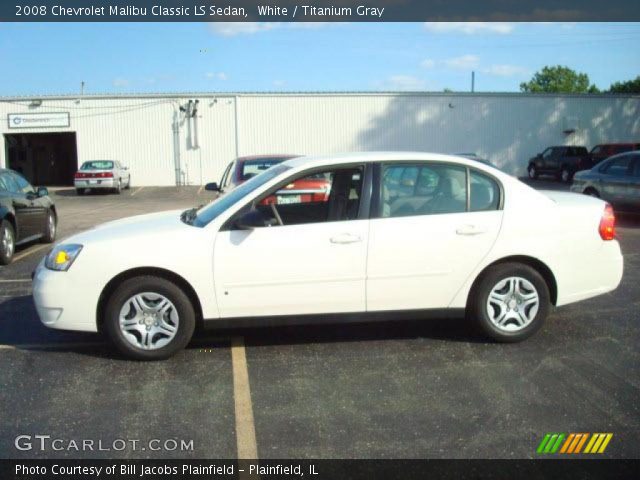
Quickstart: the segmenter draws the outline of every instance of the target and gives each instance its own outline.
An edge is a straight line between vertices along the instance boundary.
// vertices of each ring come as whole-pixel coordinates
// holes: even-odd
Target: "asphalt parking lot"
[[[413,320],[401,322],[227,330],[199,334],[188,349],[165,362],[141,363],[121,359],[99,335],[53,331],[41,326],[31,299],[30,273],[50,247],[35,243],[19,249],[14,262],[0,271],[0,458],[51,458],[83,456],[93,458],[230,458],[253,453],[262,458],[531,458],[546,432],[612,432],[614,436],[604,456],[619,458],[640,457],[640,290],[640,219],[622,218],[618,230],[625,259],[625,272],[621,286],[610,294],[556,310],[536,337],[515,345],[491,344],[476,336],[463,320]],[[212,195],[196,187],[146,188],[125,191],[121,196],[100,194],[78,197],[69,189],[52,193],[60,214],[59,239],[111,219],[142,213],[193,206],[208,201]],[[66,440],[101,440],[110,447],[115,439],[140,440],[139,448],[78,452],[74,450],[16,450],[13,440],[19,435],[45,435]],[[155,451],[144,447],[149,439],[192,441],[192,450]],[[551,182],[537,182],[545,188],[567,188]]]

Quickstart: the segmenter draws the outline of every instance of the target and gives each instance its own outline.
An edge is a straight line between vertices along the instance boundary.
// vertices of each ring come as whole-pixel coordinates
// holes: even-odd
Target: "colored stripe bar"
[[[559,434],[559,435],[554,445],[551,449],[551,453],[555,454],[558,450],[559,449],[562,442],[565,437],[565,436],[564,432],[563,434]]]
[[[567,450],[574,439],[575,438],[575,434],[573,433],[571,433],[566,440],[560,452],[562,454],[566,453],[568,451]]]
[[[584,453],[593,453],[592,451],[592,447],[597,439],[599,435],[594,433],[591,437],[585,449]]]
[[[597,452],[606,436],[606,434],[600,433],[601,434],[597,434],[598,436],[592,448],[591,453],[595,453]]]
[[[613,436],[613,434],[611,433],[607,433],[605,439],[600,447],[600,448],[598,451],[598,453],[603,454],[605,450],[611,440]]]
[[[546,445],[545,450],[544,448],[544,453],[552,453],[552,447],[553,447],[558,436],[558,434],[553,434]]]
[[[574,452],[576,454],[580,453],[583,446],[589,436],[589,434],[587,433],[583,433],[581,439]]]
[[[539,445],[537,449],[537,453],[539,454],[543,452],[545,447],[551,436],[551,434],[547,433]]]

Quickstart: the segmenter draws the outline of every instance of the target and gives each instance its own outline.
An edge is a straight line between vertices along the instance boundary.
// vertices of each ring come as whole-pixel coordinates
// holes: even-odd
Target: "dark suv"
[[[529,160],[527,169],[530,179],[536,179],[541,175],[553,175],[558,180],[568,183],[572,180],[573,176],[577,171],[590,169],[592,165],[590,155],[585,146],[554,146],[548,148]]]
[[[0,169],[0,264],[5,265],[11,262],[16,246],[34,240],[40,240],[46,243],[54,242],[57,228],[57,216],[55,206],[49,196],[46,188],[41,187],[36,190],[20,175],[12,170]]]

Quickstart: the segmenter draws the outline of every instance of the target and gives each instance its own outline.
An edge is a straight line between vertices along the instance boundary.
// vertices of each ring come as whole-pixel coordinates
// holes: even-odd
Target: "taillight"
[[[113,177],[113,173],[109,172],[104,172],[97,174],[98,177],[105,178],[111,178]]]
[[[606,204],[599,226],[599,233],[602,239],[606,241],[615,239],[615,217],[613,209],[611,205]]]
[[[86,174],[81,172],[76,172],[75,177],[76,178],[85,178],[86,176]]]

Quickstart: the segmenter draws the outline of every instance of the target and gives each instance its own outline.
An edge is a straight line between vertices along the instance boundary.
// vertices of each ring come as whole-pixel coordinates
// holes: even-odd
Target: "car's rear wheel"
[[[542,325],[549,311],[550,299],[548,286],[540,274],[534,269],[526,265],[517,263],[506,263],[493,266],[486,272],[472,291],[468,307],[468,314],[488,337],[498,342],[517,342],[525,339],[534,334]]]
[[[143,276],[127,279],[114,291],[107,302],[105,310],[104,327],[112,341],[121,352],[130,358],[141,360],[158,360],[168,358],[186,346],[192,337],[195,326],[195,314],[193,306],[187,295],[173,283],[163,278],[151,276]]]
[[[47,213],[45,229],[43,233],[42,241],[45,243],[51,243],[55,241],[57,230],[57,218],[53,210],[49,210]]]
[[[125,189],[130,189],[131,185],[131,177],[129,176]]]
[[[531,164],[530,166],[529,164],[528,170],[529,178],[533,180],[537,180],[539,176],[539,174],[535,166],[536,165]]]
[[[76,191],[77,195],[84,195],[85,191],[85,189],[83,188],[77,188]]]
[[[116,194],[120,194],[122,189],[122,183],[121,179],[119,179],[116,186],[114,190]]]
[[[0,221],[0,265],[6,265],[10,263],[13,257],[15,250],[15,232],[11,223],[6,220]]]
[[[600,196],[597,190],[593,188],[586,188],[583,193],[586,195],[592,196],[596,198],[600,198]]]

